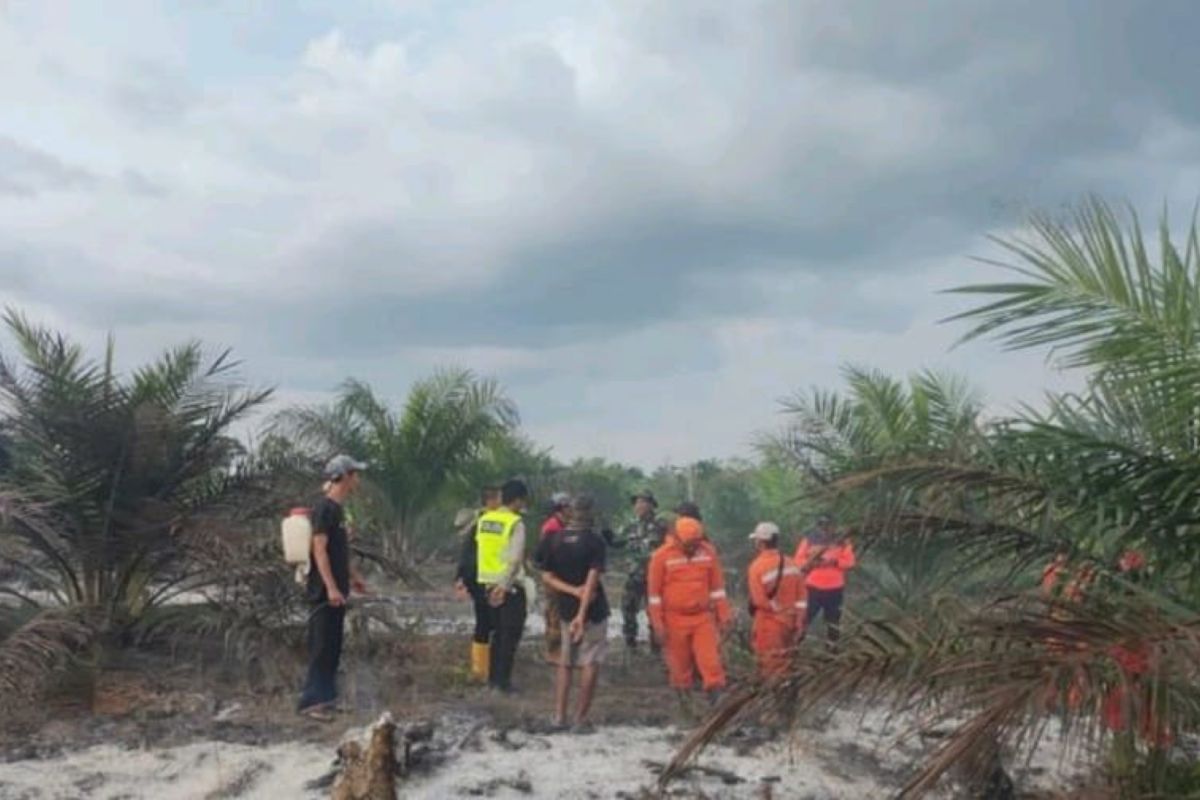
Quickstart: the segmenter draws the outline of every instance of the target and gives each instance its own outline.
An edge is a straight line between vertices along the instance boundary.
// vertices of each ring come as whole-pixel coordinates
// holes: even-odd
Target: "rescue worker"
[[[662,643],[671,686],[682,693],[693,689],[697,670],[704,688],[714,700],[727,683],[720,655],[721,636],[731,626],[733,615],[726,594],[720,561],[715,547],[705,539],[703,524],[691,517],[681,517],[675,522],[673,531],[666,541],[652,556],[648,571],[648,609],[652,627]]]
[[[807,534],[802,538],[795,555],[796,564],[806,576],[807,601],[806,620],[803,633],[807,633],[817,615],[824,613],[827,638],[832,645],[840,639],[840,622],[844,597],[845,573],[856,566],[855,553],[848,537],[838,537],[834,517],[826,512],[818,517],[815,530]]]
[[[1156,687],[1152,675],[1157,665],[1157,657],[1151,645],[1143,640],[1135,638],[1113,644],[1107,648],[1107,654],[1120,670],[1121,679],[1109,689],[1103,705],[1104,727],[1118,734],[1137,735],[1144,742],[1156,749],[1169,749],[1174,739],[1174,734],[1168,721],[1162,719],[1163,704],[1160,687]],[[1116,562],[1116,571],[1123,583],[1138,584],[1145,579],[1147,564],[1145,556],[1138,550],[1125,550]],[[1120,591],[1127,596],[1133,595],[1134,590],[1127,587]]]
[[[479,519],[485,513],[500,508],[500,487],[488,485],[482,488],[480,498],[481,507],[473,512],[469,510],[459,513],[455,520],[455,526],[462,531],[463,540],[457,568],[455,588],[460,597],[470,597],[473,605],[474,625],[470,657],[471,676],[474,681],[484,683],[488,681],[492,624],[492,613],[483,587],[477,579],[477,544],[475,536]]]
[[[560,620],[558,612],[559,604],[554,595],[554,588],[548,584],[543,587],[546,594],[544,606],[545,634],[545,658],[548,663],[557,664],[561,654],[561,639]],[[571,499],[566,492],[555,492],[551,499],[551,512],[541,527],[539,543],[548,537],[565,529],[567,521],[567,515]],[[539,569],[543,569],[542,565],[537,563],[535,558],[535,566]]]
[[[624,529],[620,538],[614,538],[610,544],[613,549],[625,550],[627,573],[622,599],[623,636],[628,649],[636,649],[638,639],[638,616],[645,603],[647,591],[646,578],[650,557],[663,543],[668,526],[657,515],[658,502],[652,492],[644,490],[630,497],[635,520]],[[660,643],[651,626],[649,638],[652,652],[659,653]]]
[[[517,649],[523,634],[527,611],[527,599],[524,586],[523,565],[526,536],[526,530],[521,514],[528,504],[529,492],[523,481],[513,479],[505,482],[501,488],[501,508],[482,514],[476,530],[478,582],[484,587],[491,614],[491,633],[488,683],[493,689],[505,693],[513,693],[512,675]]]
[[[752,618],[752,645],[762,678],[772,678],[786,673],[792,648],[799,639],[806,622],[806,593],[803,574],[795,562],[780,551],[780,529],[773,522],[761,522],[748,537],[755,547],[756,556],[748,568],[747,582]]]

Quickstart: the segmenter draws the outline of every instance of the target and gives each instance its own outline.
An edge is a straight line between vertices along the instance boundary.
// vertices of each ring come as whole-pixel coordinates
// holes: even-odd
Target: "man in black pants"
[[[840,637],[840,628],[845,582],[845,573],[856,566],[856,556],[849,536],[837,532],[833,516],[827,513],[819,516],[816,528],[801,539],[794,560],[806,577],[807,603],[805,634],[819,614],[824,614],[828,641],[834,645]]]
[[[526,533],[521,513],[528,505],[529,491],[521,480],[509,480],[501,488],[501,508],[482,514],[476,530],[478,582],[487,588],[488,601],[492,611],[492,634],[488,685],[507,694],[513,691],[511,679],[517,649],[523,633],[527,610],[527,600],[523,584],[523,567]]]
[[[330,721],[336,694],[336,678],[342,650],[346,601],[351,591],[366,593],[365,584],[351,563],[345,520],[344,504],[357,488],[365,465],[345,455],[339,455],[327,463],[324,473],[327,480],[326,494],[311,511],[313,533],[311,545],[307,595],[311,608],[308,619],[307,643],[310,658],[306,681],[298,706],[299,712],[314,719]]]
[[[475,534],[479,519],[485,513],[499,509],[501,502],[500,488],[496,486],[484,486],[481,493],[482,508],[465,520],[455,522],[456,526],[466,525],[456,576],[456,589],[463,598],[469,595],[473,603],[474,619],[474,630],[471,649],[470,664],[472,679],[479,682],[487,682],[489,676],[490,644],[492,629],[492,613],[484,588],[477,579],[477,545]]]

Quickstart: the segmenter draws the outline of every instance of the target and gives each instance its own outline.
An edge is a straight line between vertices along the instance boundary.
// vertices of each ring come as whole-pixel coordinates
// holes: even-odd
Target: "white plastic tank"
[[[305,565],[309,564],[312,536],[312,528],[309,508],[292,508],[282,524],[282,543],[285,562],[292,565]]]

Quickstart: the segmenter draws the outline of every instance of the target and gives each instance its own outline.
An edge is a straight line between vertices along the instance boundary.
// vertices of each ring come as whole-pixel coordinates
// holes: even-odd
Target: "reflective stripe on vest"
[[[500,583],[509,572],[509,565],[504,558],[515,526],[521,519],[520,515],[505,508],[487,512],[480,517],[476,530],[477,564],[477,581],[484,585]]]

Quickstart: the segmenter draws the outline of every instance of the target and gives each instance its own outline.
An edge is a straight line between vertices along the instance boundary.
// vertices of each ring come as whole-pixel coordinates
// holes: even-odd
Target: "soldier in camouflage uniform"
[[[647,589],[647,567],[651,555],[662,544],[668,527],[657,515],[657,501],[649,491],[642,491],[631,498],[636,520],[624,528],[621,537],[612,543],[613,548],[624,550],[628,570],[622,598],[623,632],[627,647],[636,648],[638,628],[638,614],[645,604]],[[651,630],[650,638],[652,648],[656,653],[660,646]]]

